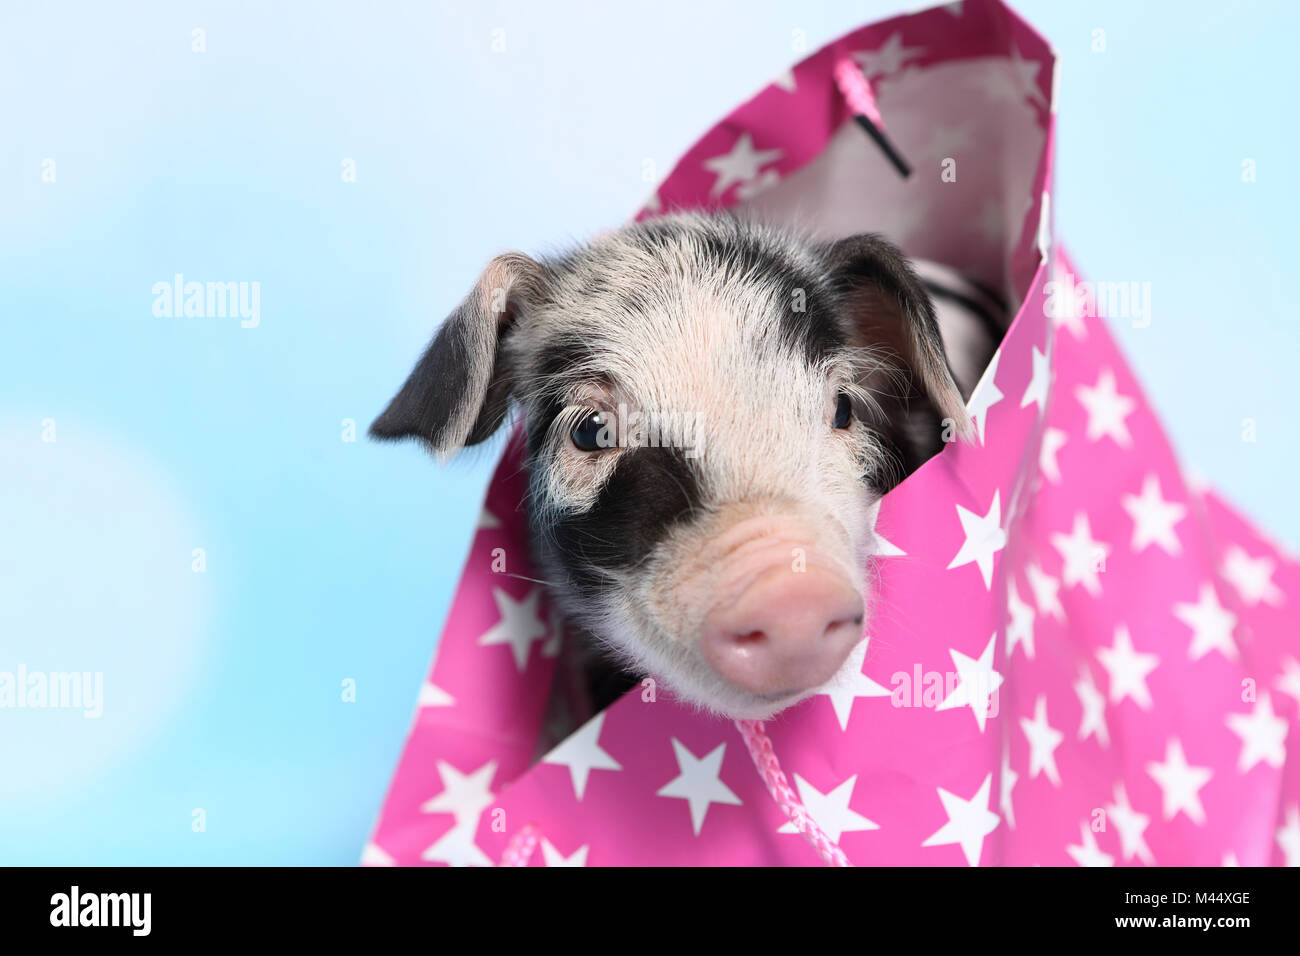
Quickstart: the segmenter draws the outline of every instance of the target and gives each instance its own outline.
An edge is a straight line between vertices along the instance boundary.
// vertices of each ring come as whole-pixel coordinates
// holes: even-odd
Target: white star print
[[[1205,821],[1205,814],[1199,795],[1199,790],[1206,785],[1213,775],[1209,768],[1188,765],[1180,740],[1172,737],[1167,744],[1165,763],[1152,762],[1147,765],[1147,772],[1161,788],[1163,795],[1163,814],[1166,821],[1172,820],[1179,812],[1183,812],[1194,824],[1203,825]]]
[[[1050,483],[1056,484],[1060,482],[1061,478],[1057,455],[1061,448],[1067,443],[1068,435],[1065,431],[1050,427],[1044,430],[1039,456],[1039,466],[1040,470]]]
[[[780,180],[779,175],[775,169],[767,169],[753,179],[738,185],[736,189],[736,196],[739,201],[749,201],[777,184]]]
[[[1005,531],[1001,527],[1001,517],[1000,492],[995,491],[989,512],[982,516],[968,510],[959,505],[955,506],[965,537],[963,544],[946,569],[951,570],[973,562],[977,564],[986,588],[991,588],[992,573],[995,553],[1004,549],[1007,540]]]
[[[600,712],[541,759],[544,764],[568,766],[572,783],[578,802],[583,799],[590,772],[594,769],[621,770],[621,765],[607,752],[599,746],[598,739],[602,730],[606,712]]]
[[[1164,500],[1161,493],[1158,477],[1152,473],[1145,478],[1141,495],[1125,495],[1121,503],[1135,524],[1131,543],[1132,551],[1140,552],[1152,544],[1157,544],[1170,555],[1179,555],[1182,549],[1174,527],[1187,515],[1187,508],[1182,504]]]
[[[1084,339],[1087,335],[1087,329],[1084,321],[1083,310],[1076,305],[1068,305],[1052,317],[1055,328],[1059,329],[1063,327],[1067,328],[1076,339]]]
[[[981,445],[985,444],[986,424],[989,409],[1003,399],[1004,395],[997,386],[995,380],[998,365],[1000,361],[1001,352],[997,352],[981,377],[967,404],[967,412],[975,424],[978,440]]]
[[[944,710],[956,707],[971,706],[979,729],[983,733],[990,710],[990,701],[1003,682],[1003,676],[993,668],[993,662],[996,638],[994,633],[978,659],[973,659],[955,649],[949,651],[960,682],[935,710]]]
[[[1105,808],[1110,821],[1114,824],[1119,833],[1123,858],[1127,861],[1135,856],[1147,865],[1152,865],[1155,861],[1144,839],[1144,834],[1150,822],[1149,817],[1134,810],[1130,804],[1123,782],[1115,784],[1115,800]]]
[[[492,860],[475,844],[474,839],[477,828],[477,822],[463,824],[456,824],[436,842],[422,853],[421,858],[427,862],[442,862],[454,867],[477,866],[492,866]]]
[[[1104,748],[1108,746],[1109,741],[1107,725],[1105,719],[1105,698],[1097,688],[1091,673],[1086,665],[1080,667],[1080,676],[1073,686],[1082,708],[1082,715],[1078,735],[1080,741],[1085,740],[1090,736],[1095,735],[1100,745]]]
[[[1036,103],[1043,106],[1049,105],[1038,83],[1038,78],[1043,65],[1041,61],[1033,60],[1025,60],[1017,47],[1013,44],[1008,61],[1012,77],[1024,96]]]
[[[455,704],[455,698],[428,680],[422,686],[418,698],[417,707],[438,707],[451,706]]]
[[[1275,832],[1275,838],[1284,855],[1284,866],[1289,867],[1300,867],[1300,805],[1293,804],[1287,809],[1286,824]]]
[[[1101,594],[1100,573],[1104,569],[1105,560],[1112,550],[1110,546],[1093,538],[1087,516],[1082,511],[1075,514],[1073,529],[1069,535],[1054,533],[1051,537],[1052,543],[1063,559],[1062,582],[1067,588],[1080,584],[1095,598]]]
[[[878,557],[905,556],[906,552],[886,539],[876,531],[875,535],[876,543],[874,555]]]
[[[436,765],[443,787],[441,792],[421,805],[420,810],[424,813],[449,813],[453,815],[458,826],[465,825],[476,827],[481,814],[495,799],[489,788],[499,762],[494,759],[484,764],[470,774],[464,774],[446,761],[438,761]]]
[[[1283,672],[1276,680],[1274,685],[1279,691],[1292,697],[1300,704],[1300,662],[1293,657],[1287,657],[1283,663]]]
[[[797,90],[796,80],[792,69],[785,71],[773,79],[773,85],[793,94]]]
[[[589,849],[589,845],[581,845],[570,857],[565,857],[550,841],[543,838],[540,843],[546,867],[585,867]]]
[[[362,866],[396,866],[396,860],[374,842],[368,842],[364,848],[360,862]]]
[[[711,803],[741,805],[742,801],[720,780],[720,772],[726,745],[721,744],[703,758],[698,758],[677,739],[673,737],[672,744],[680,772],[678,776],[656,792],[658,796],[686,799],[688,803],[694,833],[698,836]]]
[[[478,639],[479,646],[507,644],[511,647],[519,672],[526,670],[531,642],[547,637],[547,627],[538,615],[538,603],[541,596],[541,588],[533,588],[523,601],[515,601],[501,588],[493,588],[493,594],[500,616],[499,622]]]
[[[1285,602],[1283,594],[1272,581],[1272,575],[1276,567],[1275,561],[1267,557],[1251,558],[1241,547],[1233,545],[1227,552],[1222,565],[1222,573],[1238,592],[1244,604],[1254,607],[1262,602],[1278,608]]]
[[[1080,824],[1080,831],[1082,836],[1081,845],[1069,845],[1066,849],[1069,856],[1081,867],[1110,867],[1114,865],[1114,858],[1100,850],[1095,835],[1086,822]]]
[[[1054,786],[1060,786],[1060,779],[1053,752],[1061,743],[1064,737],[1063,733],[1052,728],[1048,722],[1046,695],[1039,695],[1036,700],[1033,720],[1020,718],[1020,725],[1028,741],[1031,751],[1029,761],[1029,778],[1036,778],[1040,772],[1044,772]]]
[[[1175,604],[1173,614],[1194,632],[1188,655],[1193,660],[1199,660],[1211,651],[1217,650],[1230,659],[1237,659],[1237,649],[1231,633],[1236,625],[1236,616],[1221,605],[1212,583],[1203,583],[1200,588],[1198,599],[1195,604],[1183,603]]]
[[[1083,312],[1088,311],[1081,304],[1080,286],[1076,282],[1076,276],[1065,268],[1059,259],[1054,263],[1049,282],[1046,287],[1049,294],[1047,309],[1048,317],[1052,320],[1054,329],[1068,328],[1075,339],[1082,340],[1087,337],[1087,329],[1083,320]]]
[[[755,150],[750,132],[744,132],[740,136],[730,152],[705,160],[703,164],[706,169],[715,174],[716,178],[711,193],[715,197],[725,193],[732,185],[753,180],[758,176],[762,166],[781,158],[783,154],[782,149]]]
[[[1014,46],[1007,59],[990,65],[987,70],[975,78],[976,84],[988,99],[995,102],[1005,101],[1018,103],[1029,99],[1038,104],[1047,105],[1047,100],[1038,85],[1037,78],[1043,64],[1035,60],[1025,60]]]
[[[1110,703],[1117,704],[1129,696],[1142,710],[1149,710],[1152,705],[1152,699],[1145,679],[1159,664],[1159,655],[1138,653],[1134,648],[1128,628],[1122,624],[1116,627],[1114,634],[1114,646],[1110,648],[1101,647],[1096,652],[1098,658],[1109,674],[1110,686]]]
[[[1017,645],[1022,645],[1028,659],[1034,659],[1034,609],[1020,599],[1014,580],[1010,580],[1008,591],[1008,602],[1009,622],[1006,627],[1006,653],[1009,661]]]
[[[992,775],[988,774],[984,779],[975,795],[969,800],[965,800],[942,788],[936,788],[938,795],[948,819],[944,825],[922,843],[923,847],[958,844],[970,866],[977,866],[980,858],[985,837],[997,827],[999,818],[997,814],[988,809],[991,791]]]
[[[1238,771],[1245,774],[1261,761],[1279,770],[1286,761],[1285,741],[1290,727],[1287,720],[1274,713],[1269,695],[1265,692],[1259,698],[1250,714],[1229,714],[1226,719],[1227,726],[1242,739],[1242,747],[1238,764]]]
[[[1064,622],[1064,611],[1058,596],[1060,585],[1057,580],[1044,572],[1035,564],[1027,564],[1026,575],[1039,614],[1058,620]]]
[[[901,33],[895,32],[878,50],[857,52],[852,55],[865,77],[870,80],[878,76],[897,72],[908,61],[922,55],[926,49],[922,47],[904,47]]]
[[[1012,794],[1019,776],[1012,768],[1010,763],[1009,740],[1004,747],[1001,769],[1000,790],[1000,809],[1010,828],[1015,829],[1015,821]]]
[[[848,808],[858,776],[852,776],[826,794],[822,793],[797,774],[794,776],[800,799],[811,817],[821,828],[832,842],[838,843],[844,832],[879,830],[879,825]],[[793,822],[788,822],[779,828],[778,833],[799,833]]]
[[[1109,368],[1101,372],[1096,386],[1078,386],[1075,391],[1076,396],[1087,412],[1086,438],[1092,443],[1108,436],[1119,445],[1126,448],[1133,443],[1125,420],[1136,408],[1136,401],[1118,392],[1114,372]]]
[[[1032,365],[1031,380],[1020,402],[1020,407],[1024,408],[1033,403],[1038,403],[1038,414],[1042,414],[1046,407],[1050,382],[1050,365],[1045,353],[1039,351],[1036,346],[1031,348],[1031,357]]]
[[[863,640],[853,650],[834,683],[828,685],[822,694],[830,698],[842,731],[846,731],[854,701],[861,697],[890,697],[890,690],[869,678],[862,671],[869,641]]]
[[[501,523],[485,505],[481,511],[476,527],[476,530],[492,529],[501,527]]]

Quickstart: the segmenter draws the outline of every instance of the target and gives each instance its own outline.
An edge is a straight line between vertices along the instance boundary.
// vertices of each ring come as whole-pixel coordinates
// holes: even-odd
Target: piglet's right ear
[[[831,280],[845,294],[854,332],[867,344],[884,343],[901,356],[940,416],[952,422],[959,437],[970,439],[974,428],[962,397],[949,368],[933,304],[912,266],[897,248],[876,234],[860,234],[832,242],[826,249]]]
[[[505,253],[492,259],[469,294],[444,322],[403,386],[370,428],[370,434],[380,440],[419,439],[438,455],[449,455],[465,445],[481,442],[497,430],[508,410],[510,392],[508,372],[502,359],[501,341],[544,297],[547,285],[545,268],[522,253]]]

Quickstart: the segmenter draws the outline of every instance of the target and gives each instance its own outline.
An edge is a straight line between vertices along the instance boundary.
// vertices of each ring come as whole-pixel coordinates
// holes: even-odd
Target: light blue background
[[[0,863],[354,863],[396,759],[468,539],[492,456],[483,454],[441,470],[417,450],[341,441],[344,418],[362,430],[396,388],[436,323],[467,289],[488,256],[509,246],[539,253],[623,221],[651,191],[641,176],[647,158],[663,173],[705,128],[793,61],[792,31],[803,29],[810,50],[859,24],[906,9],[903,3],[669,2],[637,4],[5,3],[0,21],[0,669],[103,669],[105,714],[0,710]],[[1294,4],[1038,2],[1018,5],[1061,54],[1056,224],[1090,279],[1150,281],[1155,319],[1148,330],[1112,323],[1186,460],[1293,548],[1300,542],[1294,397],[1300,332],[1289,285],[1297,256],[1295,95],[1300,17]],[[243,330],[235,319],[155,319],[151,286],[180,272],[190,279],[261,282],[261,327]],[[190,572],[192,548],[207,552],[207,573]],[[1258,182],[1240,181],[1244,157],[1257,160]],[[206,29],[207,52],[191,52],[192,28]],[[340,181],[343,159],[356,160],[357,182]],[[506,52],[491,52],[492,29],[505,29]],[[57,182],[40,182],[44,159],[55,159]],[[1092,53],[1093,29],[1105,29],[1107,52]],[[346,678],[357,681],[356,703],[339,699]],[[1257,442],[1241,441],[1244,418],[1256,421]],[[194,809],[206,812],[206,832],[191,831]],[[44,420],[53,419],[58,440],[41,442]]]

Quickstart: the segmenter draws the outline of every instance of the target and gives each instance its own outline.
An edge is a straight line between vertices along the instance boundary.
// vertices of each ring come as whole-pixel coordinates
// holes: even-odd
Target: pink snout
[[[745,567],[726,569],[746,582],[734,600],[717,605],[706,617],[702,637],[702,653],[710,667],[727,683],[756,695],[774,699],[790,696],[825,683],[836,673],[862,636],[863,602],[859,591],[838,571],[810,563],[805,569],[795,570],[786,550],[782,557],[750,555]]]

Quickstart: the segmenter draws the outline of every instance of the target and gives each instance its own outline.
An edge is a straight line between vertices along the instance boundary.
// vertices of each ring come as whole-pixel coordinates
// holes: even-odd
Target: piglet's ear
[[[370,428],[370,434],[380,440],[419,439],[434,452],[446,457],[465,445],[481,442],[494,432],[507,414],[510,394],[509,375],[502,357],[501,340],[545,297],[546,269],[522,253],[505,253],[492,259],[467,297],[444,322],[405,383]]]
[[[932,303],[921,281],[901,251],[878,235],[862,234],[836,241],[825,247],[832,284],[843,300],[854,333],[862,337],[855,345],[886,346],[901,358],[942,419],[951,419],[959,437],[970,438],[973,426],[949,367]]]

